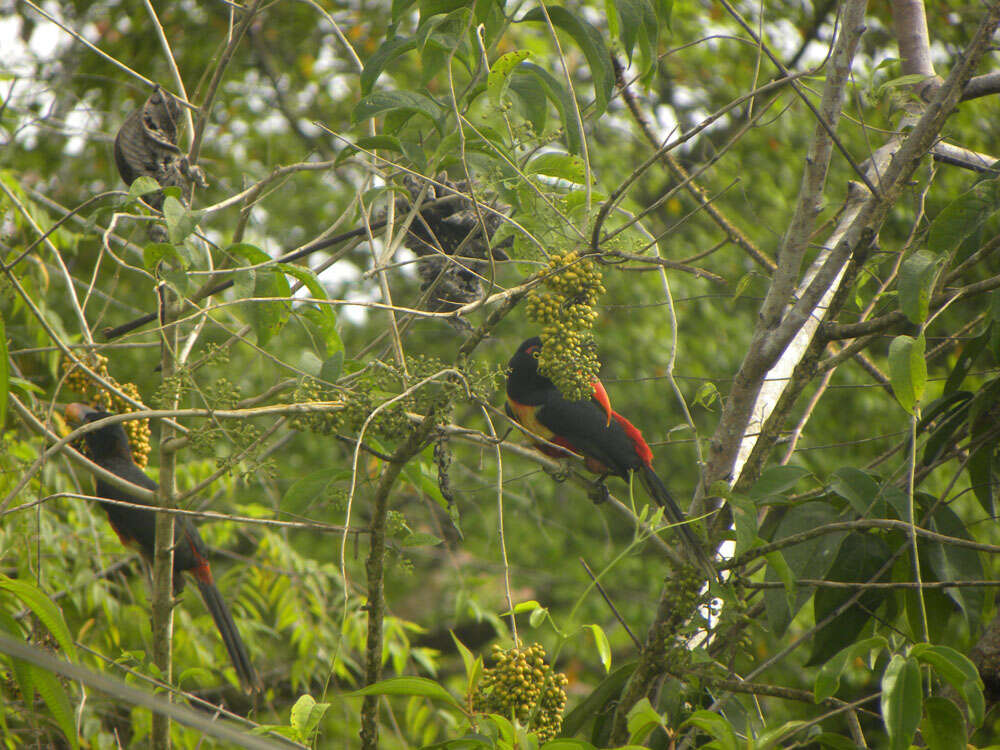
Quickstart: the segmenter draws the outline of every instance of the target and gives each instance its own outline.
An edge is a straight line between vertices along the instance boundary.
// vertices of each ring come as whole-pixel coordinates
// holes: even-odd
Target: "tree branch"
[[[151,606],[153,658],[163,680],[169,684],[173,683],[171,654],[172,646],[173,604],[174,516],[157,512],[156,517]],[[167,445],[173,434],[173,428],[165,422],[161,425],[159,489],[156,493],[156,505],[162,508],[173,508],[176,491],[176,452]],[[178,340],[176,327],[163,328],[161,343],[161,359],[163,383],[170,395],[167,399],[168,407],[177,407],[177,391],[170,386],[175,373],[175,356]],[[151,745],[154,750],[170,750],[170,718],[154,713],[151,734]],[[157,290],[161,309],[165,313],[169,308],[169,293],[167,284],[161,284]],[[160,321],[164,327],[168,321],[165,317]]]
[[[371,685],[380,680],[383,648],[384,590],[384,571],[386,520],[391,489],[406,463],[421,450],[436,424],[434,417],[429,413],[421,423],[412,429],[407,439],[393,454],[392,458],[383,471],[372,501],[372,516],[370,528],[370,546],[366,564],[367,582],[368,586],[366,608],[368,616],[365,668],[365,686]],[[380,696],[370,695],[364,697],[361,716],[362,724],[360,735],[363,750],[376,750],[378,746],[378,730],[377,715]]]
[[[715,480],[731,478],[742,438],[747,430],[755,402],[767,372],[809,318],[814,315],[817,305],[842,271],[844,263],[853,254],[866,252],[891,207],[898,199],[921,158],[931,147],[946,120],[954,110],[964,83],[985,52],[1000,19],[1000,7],[995,3],[987,9],[972,40],[946,81],[938,90],[922,116],[896,150],[893,142],[882,148],[895,150],[891,161],[882,174],[879,194],[870,196],[849,225],[810,284],[778,326],[770,331],[762,327],[755,335],[746,357],[734,379],[733,387],[712,441],[712,451],[703,474],[702,486],[708,488]]]

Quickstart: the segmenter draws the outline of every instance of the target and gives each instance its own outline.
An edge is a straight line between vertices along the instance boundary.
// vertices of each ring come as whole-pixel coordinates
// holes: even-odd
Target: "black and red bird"
[[[260,688],[260,684],[246,647],[219,590],[215,585],[207,557],[207,548],[195,526],[185,517],[179,515],[175,522],[175,545],[173,563],[174,596],[178,595],[185,585],[183,573],[189,574],[197,586],[221,636],[243,689],[250,693]],[[120,423],[106,426],[85,434],[84,438],[92,460],[106,470],[133,484],[155,491],[159,486],[134,463],[126,432]],[[147,560],[152,560],[155,547],[156,512],[152,510],[107,503],[101,503],[112,526],[124,545],[137,547]],[[89,423],[112,415],[75,402],[66,408],[66,419],[75,424]],[[149,504],[97,477],[95,493],[98,497],[141,505]]]
[[[696,535],[687,525],[683,513],[652,466],[653,453],[639,430],[623,416],[612,410],[606,391],[599,380],[593,380],[592,399],[573,401],[565,399],[550,379],[539,372],[537,356],[542,346],[541,338],[535,337],[523,342],[509,361],[509,373],[506,386],[508,415],[524,427],[555,445],[583,456],[587,469],[602,476],[615,475],[629,482],[630,473],[636,472],[652,498],[660,505],[697,561],[715,573],[714,569]],[[558,458],[567,457],[565,451],[548,444],[536,442],[536,447],[547,455]]]

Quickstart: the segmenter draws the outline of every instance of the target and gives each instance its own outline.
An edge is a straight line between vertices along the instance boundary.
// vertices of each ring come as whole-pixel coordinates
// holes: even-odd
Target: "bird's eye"
[[[525,352],[536,359],[539,357],[540,351],[537,345],[528,348]]]

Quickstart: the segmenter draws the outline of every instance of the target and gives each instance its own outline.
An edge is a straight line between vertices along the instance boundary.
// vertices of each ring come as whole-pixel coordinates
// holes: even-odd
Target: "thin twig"
[[[579,561],[614,615],[633,642],[637,649],[642,649],[642,642],[637,638],[621,614],[611,600],[604,588],[583,557],[578,557]]]

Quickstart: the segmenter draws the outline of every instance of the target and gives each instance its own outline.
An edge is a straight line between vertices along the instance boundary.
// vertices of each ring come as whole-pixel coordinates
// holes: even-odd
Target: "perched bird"
[[[404,245],[418,256],[417,269],[423,292],[429,292],[426,308],[431,311],[453,311],[483,296],[490,273],[490,262],[510,260],[504,249],[512,244],[514,238],[510,237],[496,244],[491,240],[502,224],[501,213],[509,213],[510,207],[495,203],[492,211],[480,206],[478,211],[470,197],[473,186],[466,181],[452,182],[443,173],[433,180],[408,176],[402,182],[409,196],[396,198],[396,215],[406,215],[423,191],[423,200],[404,240]]]
[[[652,466],[653,454],[638,428],[611,408],[607,393],[599,380],[594,379],[592,399],[573,401],[565,399],[551,380],[539,372],[537,356],[542,346],[541,338],[535,337],[523,342],[510,360],[506,387],[507,397],[506,413],[524,427],[555,445],[536,443],[536,447],[547,455],[559,458],[567,456],[561,447],[582,456],[589,471],[603,476],[614,475],[628,481],[631,473],[636,472],[652,499],[662,506],[666,515],[695,559],[715,576],[715,570],[697,537],[685,522],[685,516]]]
[[[123,181],[129,186],[140,176],[152,177],[161,187],[177,186],[185,196],[192,181],[204,184],[204,176],[198,168],[192,168],[183,152],[178,146],[178,125],[181,113],[180,106],[174,97],[156,86],[149,98],[126,117],[115,138],[114,151],[116,164]],[[162,209],[164,197],[161,191],[147,195],[144,199],[149,205],[158,210]]]
[[[175,544],[173,564],[174,595],[180,594],[185,582],[182,573],[189,574],[197,586],[222,638],[243,689],[250,693],[260,688],[260,683],[244,643],[219,590],[214,583],[207,556],[207,548],[195,526],[186,517],[180,516],[175,520]],[[88,433],[83,437],[92,460],[106,470],[140,487],[156,490],[158,485],[134,463],[126,434],[121,424],[113,424]],[[101,503],[112,526],[124,545],[137,547],[146,559],[151,561],[154,555],[156,515],[154,510]],[[66,417],[71,423],[79,425],[112,416],[108,413],[75,402],[66,408]],[[144,505],[149,504],[97,478],[96,493],[98,497]]]

